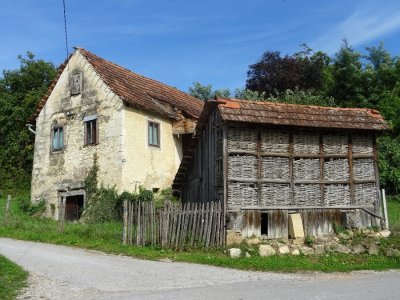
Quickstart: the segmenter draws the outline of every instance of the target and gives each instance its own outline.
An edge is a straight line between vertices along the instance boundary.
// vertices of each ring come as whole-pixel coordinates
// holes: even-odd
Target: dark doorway
[[[261,213],[261,235],[265,235],[268,236],[268,213]]]
[[[84,206],[84,195],[75,195],[73,196],[67,196],[66,198],[65,213],[65,220],[67,221],[71,221],[71,222],[79,220],[80,217],[82,213]]]

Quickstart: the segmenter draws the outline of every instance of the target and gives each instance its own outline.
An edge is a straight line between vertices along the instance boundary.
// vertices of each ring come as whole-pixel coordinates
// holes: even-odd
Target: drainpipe
[[[34,125],[30,124],[26,124],[27,129],[34,134],[36,134],[36,131],[31,128],[34,127]]]

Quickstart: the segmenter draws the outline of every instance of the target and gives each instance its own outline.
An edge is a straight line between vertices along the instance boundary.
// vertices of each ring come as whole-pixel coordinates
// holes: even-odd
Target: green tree
[[[221,89],[213,90],[213,88],[211,84],[206,85],[202,85],[202,84],[198,82],[194,82],[192,87],[189,87],[188,92],[191,95],[197,98],[206,101],[204,100],[215,99],[216,97],[225,98],[229,98],[231,97],[231,93],[229,89]]]
[[[260,93],[265,92],[267,96],[283,93],[287,90],[321,90],[324,86],[324,69],[329,61],[328,56],[321,52],[313,53],[311,48],[303,43],[302,50],[292,55],[281,56],[280,52],[276,51],[266,51],[262,56],[260,60],[254,64],[250,65],[247,74],[246,89],[259,92]]]
[[[235,98],[240,99],[248,100],[259,101],[266,100],[266,93],[264,92],[253,91],[248,89],[242,88],[237,88],[235,91]]]
[[[13,70],[4,70],[2,78],[0,78],[0,188],[14,186],[29,185],[32,165],[34,135],[27,130],[25,126],[29,117],[33,112],[38,101],[43,96],[51,82],[55,76],[56,70],[53,64],[40,59],[36,59],[33,53],[27,52],[26,57],[18,56],[20,63],[19,69]]]
[[[333,83],[327,95],[334,98],[339,106],[344,107],[364,107],[368,106],[364,95],[363,82],[365,78],[363,72],[361,58],[361,54],[353,49],[345,39],[339,51],[335,55],[331,68]]]
[[[287,90],[281,93],[277,93],[277,94],[268,98],[268,101],[279,102],[293,104],[308,105],[325,106],[329,106],[333,107],[336,106],[335,100],[332,97],[326,96],[322,94],[318,94],[312,91],[307,91],[301,90],[295,89],[297,90]]]

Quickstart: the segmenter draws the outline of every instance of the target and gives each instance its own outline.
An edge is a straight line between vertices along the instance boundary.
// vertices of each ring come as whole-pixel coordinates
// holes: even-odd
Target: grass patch
[[[399,235],[400,235],[400,198],[389,198],[387,203],[388,211],[389,224],[390,230]]]
[[[138,258],[153,260],[166,259],[182,262],[196,263],[247,270],[287,272],[306,271],[317,271],[330,272],[339,271],[343,272],[355,270],[377,270],[400,269],[400,257],[394,257],[359,255],[329,254],[322,256],[275,256],[267,258],[258,257],[257,251],[250,251],[253,257],[249,258],[230,259],[220,248],[207,251],[195,250],[178,252],[157,247],[137,247],[122,245],[122,222],[117,222],[98,224],[76,224],[66,223],[62,234],[59,230],[59,225],[55,220],[31,216],[22,212],[17,204],[24,197],[28,197],[27,193],[23,193],[13,198],[10,214],[8,220],[2,219],[4,215],[5,199],[4,193],[0,200],[0,236],[4,237],[78,247],[103,251],[108,253],[121,254]],[[387,245],[400,245],[400,237],[393,237],[385,241]]]
[[[21,290],[23,288],[26,286],[26,281],[28,273],[19,266],[15,264],[3,256],[0,255],[0,298],[5,300],[10,299],[15,299],[15,298]]]

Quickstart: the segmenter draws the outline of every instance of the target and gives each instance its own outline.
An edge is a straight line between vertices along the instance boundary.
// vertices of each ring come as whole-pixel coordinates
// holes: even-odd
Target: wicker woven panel
[[[293,150],[294,154],[318,154],[320,150],[319,145],[319,135],[314,133],[295,133],[293,136]]]
[[[352,138],[352,152],[355,154],[373,154],[373,139],[371,136],[355,135]]]
[[[228,177],[240,178],[253,179],[257,179],[258,166],[257,165],[257,158],[252,155],[232,155],[228,157]]]
[[[320,184],[296,184],[294,187],[294,200],[297,206],[316,206],[321,205],[322,197]]]
[[[297,180],[319,180],[320,178],[320,163],[319,159],[295,159],[293,162],[294,179]]]
[[[324,196],[326,206],[349,205],[351,204],[350,193],[350,189],[349,185],[345,184],[346,185],[340,184],[337,185],[333,184],[327,184],[329,185],[325,185]]]
[[[227,140],[228,150],[256,150],[257,140],[257,135],[258,135],[256,130],[249,128],[229,128],[228,131],[227,136]]]
[[[375,184],[373,183],[367,183],[363,184],[355,184],[355,199],[356,205],[367,206],[373,205],[377,199],[378,192]]]
[[[268,183],[263,183],[261,189],[261,206],[277,206],[281,205],[286,206],[291,205],[291,192],[290,185],[288,184]]]
[[[326,134],[324,135],[323,136],[323,152],[326,154],[347,154],[348,152],[348,137],[347,135],[339,134]]]
[[[289,153],[289,133],[285,132],[277,131],[263,131],[261,134],[261,151],[269,153]]]
[[[354,179],[358,179],[360,180],[365,179],[374,180],[375,178],[375,173],[374,162],[372,158],[368,158],[366,159],[354,159],[353,162],[353,169]]]
[[[255,184],[250,184],[235,182],[230,182],[228,185],[228,197],[227,201],[229,209],[235,208],[239,208],[249,206],[258,206],[258,190]]]
[[[262,178],[267,179],[272,179],[289,180],[289,159],[287,158],[275,157],[262,157],[261,164],[261,174]]]
[[[349,166],[348,159],[332,159],[330,160],[326,160],[324,163],[324,169],[323,167],[324,175],[324,179],[327,180],[348,180],[350,176],[349,171]]]

